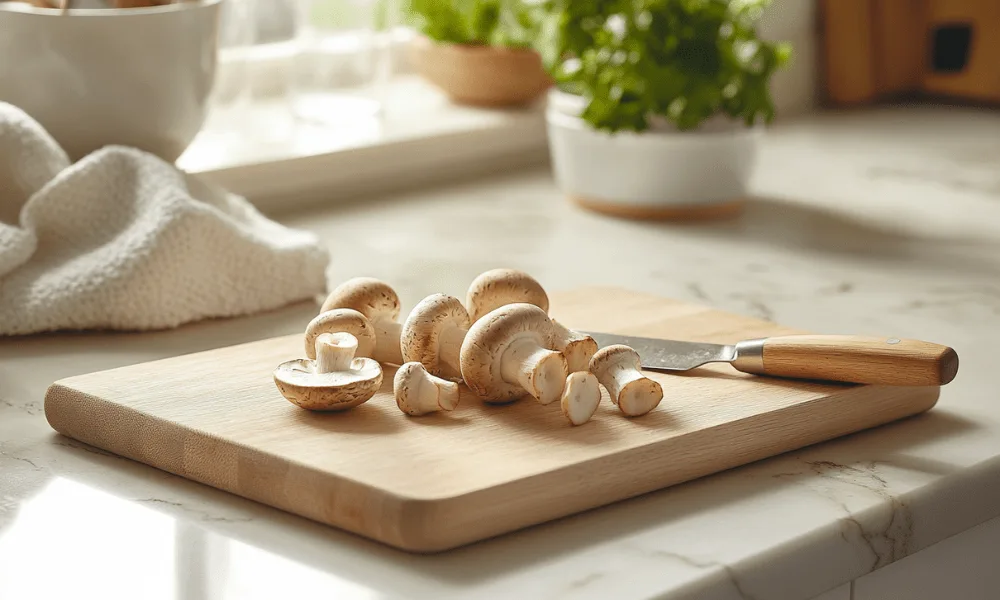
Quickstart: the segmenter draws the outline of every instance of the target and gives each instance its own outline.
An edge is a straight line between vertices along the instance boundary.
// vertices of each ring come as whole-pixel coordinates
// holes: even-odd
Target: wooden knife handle
[[[813,379],[868,384],[904,386],[937,386],[949,383],[957,374],[959,363],[957,353],[950,347],[917,340],[837,335],[796,335],[775,337],[755,341],[759,353],[756,366],[751,363],[751,352],[744,352],[733,364],[739,369],[743,365],[762,374],[802,379]],[[745,342],[746,347],[749,351],[753,347]]]

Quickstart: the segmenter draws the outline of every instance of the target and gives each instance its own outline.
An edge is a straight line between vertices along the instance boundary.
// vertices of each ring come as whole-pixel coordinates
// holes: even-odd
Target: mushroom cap
[[[374,351],[376,343],[376,336],[374,328],[369,320],[362,314],[355,310],[344,308],[340,308],[325,311],[316,316],[307,326],[305,334],[305,346],[306,354],[309,359],[316,359],[315,343],[317,338],[324,333],[331,333],[344,332],[352,334],[359,341],[355,356],[364,357],[370,357]]]
[[[352,362],[350,371],[327,373],[317,373],[315,361],[302,359],[289,361],[278,365],[273,374],[275,383],[282,395],[291,402],[304,409],[318,411],[343,411],[362,404],[374,396],[381,386],[383,378],[383,373],[379,363],[369,358],[355,358]]]
[[[439,335],[448,327],[456,327],[463,330],[468,330],[470,323],[469,315],[460,300],[452,296],[438,293],[430,295],[419,302],[410,313],[402,327],[400,338],[401,351],[404,362],[420,362],[429,373],[441,377],[447,366],[439,358]]]
[[[370,320],[383,320],[396,321],[400,312],[400,300],[395,290],[386,283],[374,278],[366,277],[356,277],[342,283],[331,292],[322,306],[321,311],[326,311],[337,308],[348,308],[358,311]]]
[[[468,290],[466,304],[472,323],[476,322],[488,313],[504,305],[516,303],[527,303],[537,306],[546,314],[549,309],[549,300],[544,289],[538,281],[526,273],[518,270],[501,268],[490,270],[482,273],[474,279]]]
[[[531,338],[539,347],[553,348],[553,328],[544,310],[535,305],[524,303],[516,303],[502,306],[488,313],[472,325],[464,340],[461,350],[462,375],[468,387],[481,398],[494,402],[507,402],[528,394],[519,384],[504,381],[501,372],[501,359],[506,349],[515,341]]]

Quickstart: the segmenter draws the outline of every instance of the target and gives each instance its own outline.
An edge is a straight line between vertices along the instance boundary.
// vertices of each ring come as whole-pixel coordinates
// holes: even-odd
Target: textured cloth
[[[289,229],[265,218],[243,198],[215,188],[148,153],[125,147],[106,147],[71,165],[64,151],[41,126],[17,107],[0,102],[0,336],[57,330],[104,329],[141,330],[169,328],[205,318],[244,315],[275,308],[325,293],[328,253],[313,234]]]

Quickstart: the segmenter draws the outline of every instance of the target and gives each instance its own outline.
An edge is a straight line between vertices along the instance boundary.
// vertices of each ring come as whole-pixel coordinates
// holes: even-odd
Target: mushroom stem
[[[394,364],[400,365],[404,363],[402,356],[400,346],[400,336],[402,325],[395,321],[384,319],[377,319],[372,322],[375,331],[376,339],[376,344],[372,358],[381,363]]]
[[[598,345],[592,337],[569,329],[554,319],[552,321],[557,349],[563,353],[567,361],[570,373],[588,371],[590,361],[598,349]]]
[[[615,365],[609,367],[605,374],[606,380],[611,385],[606,385],[609,389],[609,394],[613,403],[617,405],[620,401],[620,397],[629,387],[632,383],[646,378],[630,366]]]
[[[566,381],[565,390],[561,399],[561,407],[563,413],[572,425],[580,425],[589,421],[598,408],[601,400],[601,392],[598,380],[592,373],[581,371],[570,373]]]
[[[461,363],[460,358],[461,348],[468,330],[458,327],[450,326],[442,330],[438,339],[440,360],[451,369],[456,374],[461,374]]]
[[[532,339],[515,340],[504,352],[501,358],[501,376],[505,382],[518,384],[532,396],[542,404],[548,404],[560,399],[568,373],[566,361],[561,353],[541,347]]]
[[[590,364],[590,370],[607,390],[612,401],[626,416],[640,416],[646,414],[658,405],[663,397],[662,385],[642,374],[640,357],[634,349],[623,345],[613,345],[604,348],[596,353]]]
[[[398,371],[394,379],[394,393],[397,405],[403,412],[412,416],[420,416],[441,410],[448,411],[454,410],[459,403],[460,395],[458,384],[432,375],[418,362],[405,363]]]
[[[350,371],[358,345],[358,340],[351,334],[343,332],[325,333],[316,338],[316,372],[321,374],[337,372]]]

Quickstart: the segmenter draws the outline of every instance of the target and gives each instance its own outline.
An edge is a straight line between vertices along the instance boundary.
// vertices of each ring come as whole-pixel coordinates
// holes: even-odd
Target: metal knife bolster
[[[735,356],[731,362],[733,367],[743,372],[754,374],[765,374],[763,357],[764,345],[766,338],[757,338],[738,342],[735,346]]]

